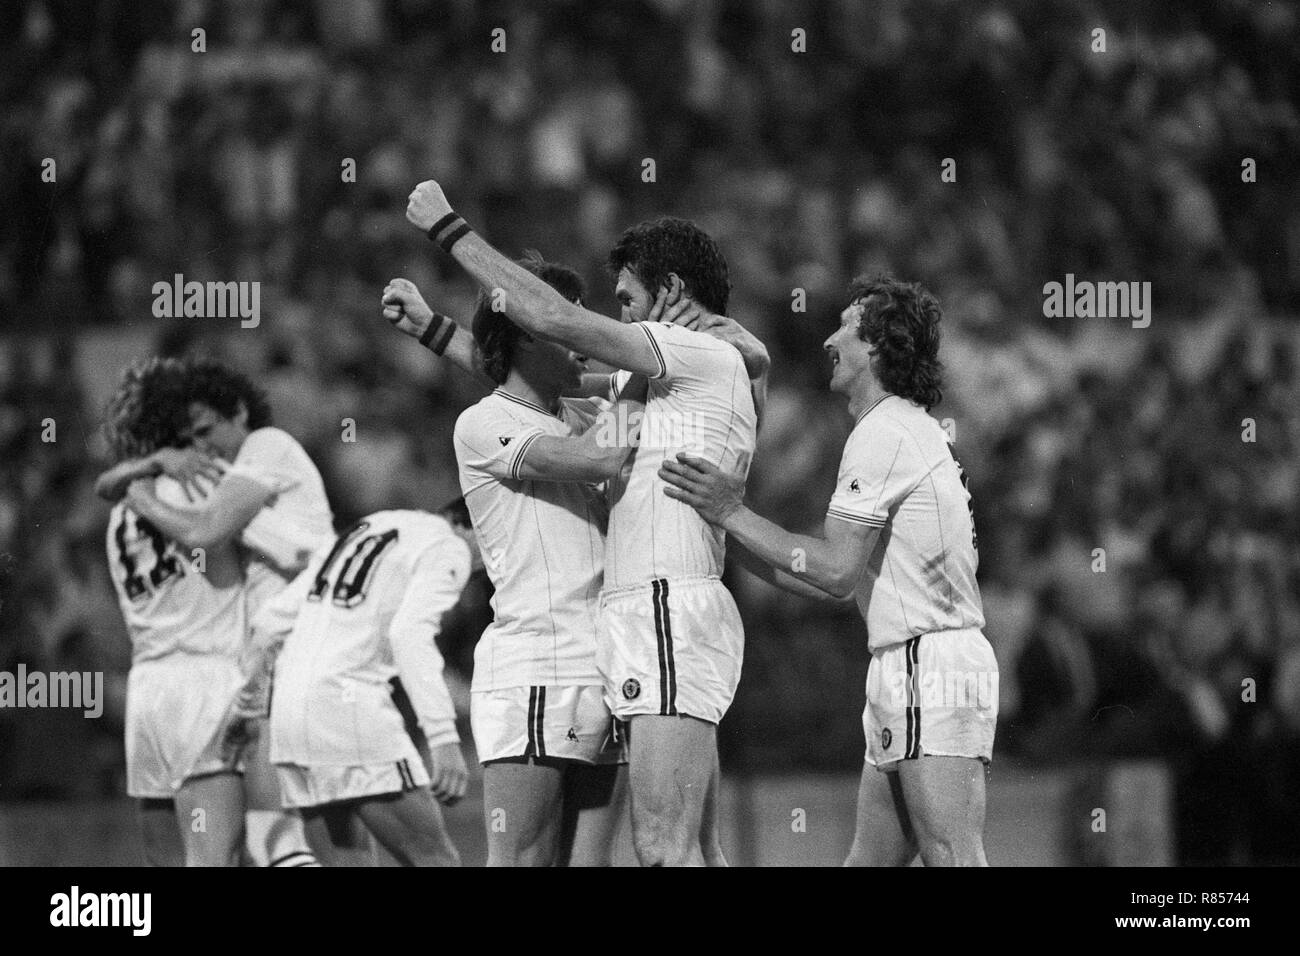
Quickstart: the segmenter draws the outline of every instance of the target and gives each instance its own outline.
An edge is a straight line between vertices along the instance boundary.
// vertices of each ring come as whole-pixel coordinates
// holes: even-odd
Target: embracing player
[[[642,407],[630,393],[619,407],[593,399],[561,398],[579,386],[586,360],[565,348],[529,336],[481,295],[472,322],[473,340],[448,318],[433,314],[413,285],[397,279],[384,292],[385,315],[401,330],[496,385],[493,392],[459,416],[454,436],[461,485],[494,590],[494,619],[476,645],[470,716],[479,757],[484,766],[484,808],[490,866],[609,865],[624,799],[626,755],[604,701],[596,657],[596,631],[604,558],[607,509],[601,485],[620,469],[635,436],[615,431],[620,416]],[[582,279],[570,269],[532,255],[521,265],[573,303],[584,295]]]
[[[611,254],[624,321],[615,323],[570,301],[482,240],[452,211],[437,182],[417,185],[408,205],[407,218],[449,252],[483,288],[499,295],[508,316],[533,338],[553,342],[622,370],[612,381],[616,398],[638,373],[650,379],[638,447],[613,480],[597,653],[607,702],[617,717],[630,723],[630,778],[634,843],[644,865],[701,865],[700,827],[716,763],[716,726],[733,698],[743,658],[743,629],[733,600],[720,581],[725,538],[688,507],[664,498],[657,463],[665,455],[687,447],[731,470],[746,471],[754,448],[757,417],[748,368],[740,347],[690,328],[646,321],[665,287],[684,293],[729,329],[766,373],[766,350],[724,317],[729,290],[725,263],[714,242],[691,223],[667,218],[629,229]]]
[[[237,865],[244,842],[244,791],[238,763],[222,754],[217,737],[222,716],[239,685],[239,659],[246,633],[243,571],[231,543],[210,549],[200,571],[190,555],[119,499],[110,513],[106,542],[110,573],[132,644],[132,665],[128,676],[125,735],[128,794],[139,801],[145,858],[152,865]],[[124,463],[139,462],[142,472],[159,473],[158,495],[182,506],[197,483],[212,483],[220,473],[204,456],[174,448],[185,368],[179,361],[155,359],[128,367],[109,405],[105,430],[120,475],[131,471]],[[101,479],[101,492],[112,499],[113,472]],[[192,826],[198,810],[203,810],[204,827]]]
[[[218,362],[199,359],[181,363],[182,386],[175,399],[180,417],[175,442],[218,462],[223,475],[209,493],[192,503],[166,502],[155,493],[153,477],[158,465],[145,460],[124,461],[101,480],[101,492],[112,499],[125,489],[127,507],[187,554],[205,554],[234,543],[243,557],[248,621],[302,569],[315,551],[333,540],[332,515],[320,475],[304,449],[287,433],[271,425],[271,411],[263,392],[242,374]],[[265,753],[264,735],[258,735],[245,757],[244,789],[248,800],[249,846],[258,865],[309,865],[312,861],[298,815],[281,809],[278,784]]]
[[[829,388],[846,396],[856,423],[846,444],[821,538],[789,533],[743,506],[745,476],[692,455],[678,455],[661,466],[669,497],[691,505],[756,559],[752,569],[769,582],[805,596],[845,598],[853,594],[866,624],[871,654],[863,719],[867,748],[859,798],[856,836],[845,865],[905,865],[919,852],[925,865],[984,865],[985,768],[991,759],[997,712],[997,661],[982,631],[984,620],[976,575],[978,560],[971,499],[963,472],[941,426],[926,412],[940,401],[940,305],[923,287],[883,278],[854,281],[838,330],[824,342],[834,367]]]

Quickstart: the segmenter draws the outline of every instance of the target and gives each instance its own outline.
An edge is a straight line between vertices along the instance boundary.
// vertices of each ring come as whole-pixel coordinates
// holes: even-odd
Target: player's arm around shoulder
[[[241,475],[227,474],[208,497],[195,508],[180,508],[164,502],[157,497],[152,479],[138,479],[129,486],[126,499],[131,508],[152,522],[167,536],[187,548],[209,549],[228,541],[240,532],[269,500],[273,492],[260,483]]]
[[[584,432],[576,435],[539,435],[528,444],[519,463],[518,472],[521,478],[549,481],[576,481],[599,482],[615,477],[638,442],[640,423],[644,413],[646,382],[644,376],[634,375],[624,388],[617,402],[604,404]]]

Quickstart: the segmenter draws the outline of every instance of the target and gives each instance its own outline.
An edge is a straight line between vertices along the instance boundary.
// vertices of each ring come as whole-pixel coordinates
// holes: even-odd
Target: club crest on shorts
[[[882,748],[888,750],[892,742],[892,734],[890,728],[883,728],[881,735]]]
[[[622,693],[625,699],[629,700],[633,700],[637,698],[641,691],[641,686],[638,680],[629,677],[622,685]]]

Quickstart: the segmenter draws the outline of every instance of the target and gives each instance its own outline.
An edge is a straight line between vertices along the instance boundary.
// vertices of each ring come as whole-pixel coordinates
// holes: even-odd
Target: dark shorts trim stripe
[[[399,775],[401,786],[404,791],[414,788],[413,781],[410,776],[410,772],[405,759],[402,759],[395,762],[396,769]]]
[[[531,686],[530,693],[528,715],[528,739],[524,757],[543,757],[547,756],[545,747],[544,728],[545,686]]]
[[[921,719],[919,667],[919,636],[908,641],[905,646],[906,674],[907,680],[906,733],[906,743],[904,759],[917,759],[921,754]]]
[[[668,581],[664,579],[657,579],[652,582],[652,599],[654,611],[660,674],[660,694],[661,700],[660,715],[669,716],[677,716],[676,699],[677,689],[676,684],[675,663],[668,600]]]

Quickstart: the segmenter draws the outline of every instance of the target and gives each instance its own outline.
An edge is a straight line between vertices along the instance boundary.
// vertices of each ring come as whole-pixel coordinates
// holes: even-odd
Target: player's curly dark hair
[[[716,242],[693,222],[670,217],[663,217],[635,225],[624,232],[609,254],[607,266],[615,276],[625,267],[645,286],[652,296],[668,283],[670,274],[675,273],[680,277],[687,292],[705,308],[716,314],[725,315],[729,299],[730,285],[727,263]]]
[[[513,365],[515,346],[524,333],[504,312],[493,311],[491,297],[484,291],[480,291],[472,318],[472,329],[484,370],[489,377],[499,384],[504,383]],[[585,285],[578,273],[562,264],[547,262],[535,250],[528,250],[518,264],[543,280],[570,302],[579,303],[585,294]]]
[[[918,283],[903,283],[886,276],[856,278],[850,285],[850,302],[864,304],[863,315],[858,326],[858,336],[876,351],[878,379],[887,391],[915,402],[928,410],[942,401],[942,365],[939,359],[941,309],[936,298]]]
[[[185,371],[184,408],[187,412],[190,403],[198,402],[207,405],[224,418],[232,418],[236,413],[240,402],[244,402],[248,415],[247,427],[251,431],[272,424],[271,409],[265,393],[243,374],[218,361],[204,358],[192,358],[184,361]]]
[[[135,362],[124,371],[118,387],[107,403],[104,416],[103,432],[115,461],[148,455],[161,448],[180,446],[182,433],[189,424],[187,406],[184,398],[186,367],[179,359],[154,357]]]

